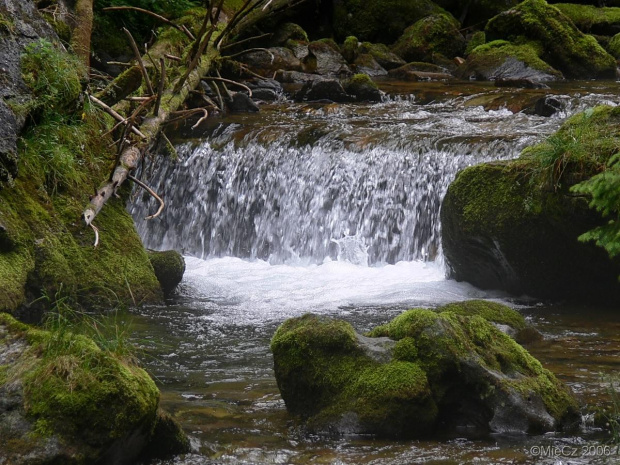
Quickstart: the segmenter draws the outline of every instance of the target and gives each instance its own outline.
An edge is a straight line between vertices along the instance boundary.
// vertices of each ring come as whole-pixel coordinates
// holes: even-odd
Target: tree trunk
[[[71,36],[71,46],[74,52],[80,59],[84,65],[88,68],[90,67],[90,59],[91,37],[93,25],[93,0],[77,0],[75,6],[76,25]]]

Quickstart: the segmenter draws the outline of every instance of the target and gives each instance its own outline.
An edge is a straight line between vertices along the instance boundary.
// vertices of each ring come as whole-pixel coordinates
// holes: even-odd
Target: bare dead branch
[[[273,35],[273,33],[267,33],[263,34],[247,38],[236,42],[230,43],[220,48],[221,51],[228,49],[254,40],[258,40],[262,38],[268,37]]]
[[[165,61],[163,57],[160,60],[160,80],[158,88],[157,98],[153,112],[154,116],[158,116],[161,100],[164,90],[166,75]]]
[[[102,11],[112,11],[131,10],[140,12],[151,16],[171,26],[187,35],[191,40],[196,40],[188,29],[183,26],[180,26],[171,21],[166,18],[151,11],[136,7],[128,6],[119,6],[117,7],[111,7],[103,8]]]
[[[204,115],[190,128],[193,130],[197,128],[200,124],[208,118],[209,114],[207,110],[205,109],[203,109]]]
[[[147,185],[133,176],[130,174],[126,177],[141,187],[149,193],[153,197],[158,201],[160,205],[156,213],[152,215],[145,217],[145,220],[149,220],[158,217],[164,209],[165,205],[164,201],[159,197],[155,191],[154,191]]]
[[[211,77],[207,76],[209,77],[204,77],[203,80],[208,81],[216,81],[220,82],[227,83],[241,87],[248,91],[250,97],[252,96],[252,92],[250,88],[247,86],[241,83],[231,80],[220,77]]]
[[[136,59],[139,65],[149,92],[152,96],[154,93],[153,88],[149,77],[136,43],[133,37],[128,29],[123,27],[122,29],[127,36]]]
[[[90,226],[93,230],[95,234],[95,240],[93,246],[95,248],[98,246],[99,242],[99,233],[98,228],[91,223]]]
[[[165,57],[169,59],[177,62],[181,62],[182,60],[181,58],[170,54],[164,54]]]
[[[252,49],[247,49],[234,54],[230,55],[223,56],[223,58],[234,58],[245,54],[254,52],[258,51],[262,51],[269,54],[271,57],[271,63],[273,63],[275,59],[275,57],[273,53],[267,49],[265,48],[250,48]]]
[[[99,106],[107,113],[118,121],[124,124],[128,124],[127,119],[122,116],[110,107],[92,95],[88,95],[89,99]],[[143,139],[148,139],[141,131],[134,127],[132,127],[132,132],[137,135]]]

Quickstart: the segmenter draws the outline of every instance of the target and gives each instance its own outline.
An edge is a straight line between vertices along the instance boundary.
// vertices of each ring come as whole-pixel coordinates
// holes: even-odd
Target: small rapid
[[[144,362],[162,390],[162,403],[181,423],[192,439],[193,453],[164,463],[169,464],[356,464],[471,463],[565,463],[561,457],[535,455],[532,451],[564,444],[576,448],[600,444],[600,432],[586,426],[578,436],[554,435],[525,437],[451,438],[417,441],[382,441],[366,437],[309,437],[287,413],[273,375],[269,341],[283,320],[310,312],[342,318],[363,333],[413,307],[435,307],[450,302],[477,298],[497,300],[517,308],[545,334],[545,340],[527,348],[576,392],[584,405],[601,403],[607,388],[599,373],[612,371],[617,361],[610,354],[620,348],[618,315],[595,308],[566,308],[483,290],[447,279],[441,253],[440,207],[445,191],[460,169],[483,162],[508,160],[557,129],[562,121],[577,111],[601,103],[618,105],[620,98],[616,83],[577,83],[553,92],[566,108],[550,118],[512,112],[501,106],[484,110],[483,103],[507,91],[461,83],[460,87],[433,85],[428,93],[415,86],[398,88],[384,103],[348,105],[280,103],[262,106],[259,115],[242,114],[210,119],[204,132],[175,140],[178,158],[146,162],[140,176],[163,197],[167,205],[159,219],[143,220],[158,207],[147,195],[135,193],[129,208],[147,248],[176,249],[184,253],[187,269],[176,296],[164,307],[142,308],[134,318],[135,338],[145,351]],[[613,464],[619,455],[570,458],[572,464]]]

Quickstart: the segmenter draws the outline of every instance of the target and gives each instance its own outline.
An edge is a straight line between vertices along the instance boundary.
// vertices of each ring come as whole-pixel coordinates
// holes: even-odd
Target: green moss
[[[486,43],[486,34],[482,31],[476,31],[471,37],[468,41],[464,54],[466,57],[477,47]]]
[[[604,35],[612,35],[617,31],[620,26],[620,8],[614,7],[597,7],[593,5],[586,5],[563,3],[557,3],[553,5],[570,19],[581,32]]]
[[[139,66],[132,66],[119,75],[113,82],[108,85],[105,89],[98,93],[96,97],[108,105],[112,105],[118,102],[140,88],[142,82],[143,76]]]
[[[17,359],[16,366],[11,369],[23,384],[24,403],[27,416],[33,421],[34,432],[40,437],[55,436],[74,447],[78,446],[85,455],[85,462],[104,452],[115,440],[124,438],[140,428],[147,436],[153,428],[160,392],[144,370],[127,364],[107,353],[102,352],[93,341],[83,336],[64,333],[62,346],[48,344],[55,337],[54,333],[27,327],[5,314],[0,314],[0,324],[27,341],[30,347]]]
[[[364,41],[387,43],[394,43],[406,28],[420,19],[433,14],[447,13],[430,0],[421,0],[413,2],[409,0],[345,0],[334,4],[332,22],[337,39],[342,41],[348,36],[353,35]],[[398,14],[389,14],[385,12],[398,12]]]
[[[60,50],[45,39],[41,39],[26,46],[21,64],[23,80],[33,93],[32,110],[39,109],[50,114],[65,113],[70,113],[75,110],[77,101],[82,89],[81,80],[85,73],[85,68],[76,57]]]
[[[347,93],[358,96],[359,95],[363,95],[373,88],[375,90],[379,88],[376,83],[366,74],[355,74],[345,82],[344,81],[343,86],[347,92]]]
[[[526,324],[525,320],[521,314],[507,306],[494,302],[483,300],[469,300],[461,302],[444,305],[437,310],[441,311],[445,311],[467,316],[477,315],[490,322],[507,325],[518,331],[526,328]]]
[[[450,14],[435,14],[422,19],[406,29],[401,37],[393,46],[392,51],[407,61],[425,61],[432,62],[434,54],[439,54],[452,58],[463,53],[465,46],[465,40],[459,30],[459,23]]]
[[[607,47],[608,52],[617,59],[620,59],[620,32],[612,37]]]
[[[540,44],[540,58],[569,77],[582,79],[587,78],[615,78],[616,68],[615,61],[596,41],[592,36],[584,35],[559,9],[549,5],[543,0],[526,0],[514,8],[500,14],[489,21],[485,29],[487,40],[493,41],[501,38],[517,44],[529,41],[534,41]]]
[[[13,19],[9,16],[7,16],[1,12],[0,13],[0,32],[5,32],[9,34],[14,34],[15,32],[15,25]]]
[[[359,47],[359,43],[358,39],[354,36],[348,36],[345,40],[341,50],[343,56],[348,63],[353,63],[356,59],[359,53],[358,49]]]
[[[270,41],[273,45],[281,45],[286,43],[287,41],[292,40],[297,42],[301,42],[308,43],[309,39],[307,33],[302,27],[297,24],[293,23],[285,23],[280,25],[271,38]]]
[[[466,64],[459,72],[465,75],[473,73],[487,79],[491,76],[487,75],[504,64],[509,59],[515,58],[523,63],[530,68],[560,79],[562,75],[539,57],[539,51],[538,44],[531,42],[518,45],[502,40],[497,40],[479,46],[473,49],[468,56]]]
[[[316,41],[312,43],[315,44],[322,44],[326,45],[334,51],[340,53],[340,48],[333,38],[323,38]]]
[[[157,278],[165,294],[172,292],[181,281],[185,270],[185,262],[182,255],[178,252],[173,250],[167,251],[149,251],[148,256]]]

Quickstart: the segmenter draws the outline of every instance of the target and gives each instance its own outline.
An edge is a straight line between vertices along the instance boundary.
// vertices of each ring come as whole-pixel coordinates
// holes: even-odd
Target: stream
[[[620,314],[614,309],[571,305],[483,290],[447,279],[441,251],[440,205],[447,188],[459,170],[481,162],[516,158],[521,150],[556,130],[566,117],[598,103],[620,104],[620,90],[616,82],[556,83],[548,90],[497,89],[486,83],[381,83],[390,98],[379,104],[305,104],[282,101],[262,106],[260,113],[211,118],[198,135],[182,127],[175,142],[180,160],[146,164],[141,175],[168,203],[160,218],[147,222],[142,219],[157,208],[153,200],[136,193],[129,208],[147,248],[181,250],[186,257],[187,270],[176,295],[163,307],[141,307],[133,317],[134,339],[141,348],[142,361],[162,390],[162,406],[174,415],[191,438],[193,453],[161,464],[450,464],[473,463],[620,464],[620,448],[610,443],[610,433],[594,428],[586,415],[579,435],[558,433],[541,436],[440,437],[433,440],[388,441],[367,437],[329,437],[309,435],[286,411],[274,378],[268,341],[284,319],[312,312],[346,319],[361,333],[384,323],[411,307],[435,307],[449,302],[479,298],[505,303],[520,311],[546,338],[526,348],[572,389],[585,409],[608,402],[620,348]],[[548,118],[507,110],[518,99],[537,98],[552,93],[565,109]]]

